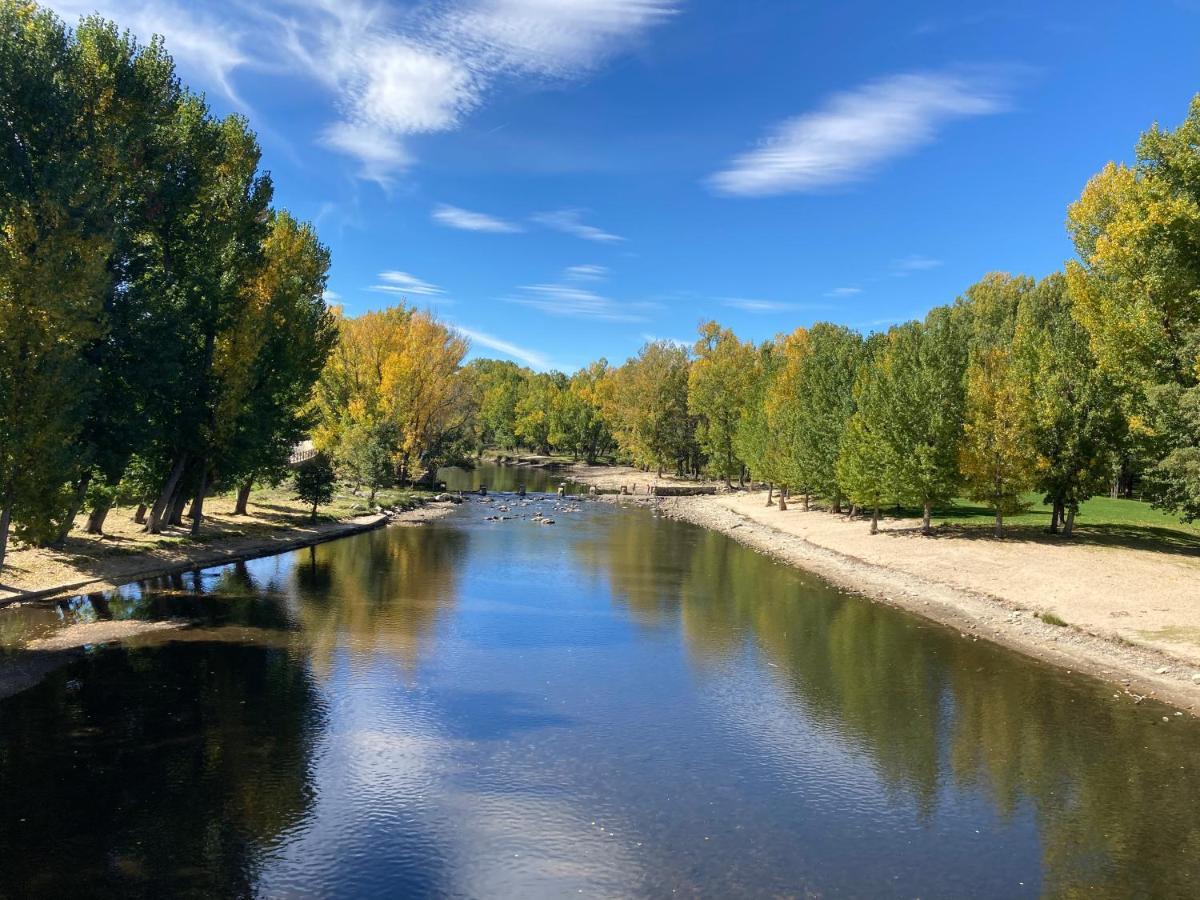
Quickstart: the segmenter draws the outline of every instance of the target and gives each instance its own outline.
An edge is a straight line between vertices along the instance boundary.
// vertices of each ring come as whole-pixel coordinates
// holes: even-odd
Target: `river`
[[[843,592],[715,534],[638,508],[493,493],[522,482],[531,490],[554,487],[547,473],[486,469],[449,475],[452,489],[487,482],[494,492],[425,527],[381,530],[291,553],[133,585],[106,594],[0,613],[0,668],[25,672],[28,685],[0,701],[0,897],[136,896],[397,897],[859,896],[876,897],[1196,896],[1200,857],[1200,723],[1149,701],[1137,704],[1106,687]],[[147,634],[123,645],[59,653],[20,651],[25,638],[102,617],[189,620],[186,630]]]

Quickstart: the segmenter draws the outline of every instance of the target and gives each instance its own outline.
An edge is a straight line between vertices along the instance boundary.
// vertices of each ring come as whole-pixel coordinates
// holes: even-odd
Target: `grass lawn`
[[[1182,523],[1177,516],[1152,508],[1148,502],[1103,496],[1094,498],[1082,504],[1075,520],[1076,535],[1080,542],[1100,544],[1144,547],[1179,552],[1200,552],[1200,525]],[[981,504],[960,497],[948,508],[934,509],[933,524],[956,527],[968,532],[980,531],[980,537],[990,533],[994,523],[994,512]],[[1005,519],[1006,533],[1013,537],[1037,539],[1041,536],[1052,539],[1046,532],[1049,526],[1051,511],[1038,494],[1029,494],[1025,496],[1029,506],[1027,512]],[[919,517],[920,510],[904,510],[903,515]]]

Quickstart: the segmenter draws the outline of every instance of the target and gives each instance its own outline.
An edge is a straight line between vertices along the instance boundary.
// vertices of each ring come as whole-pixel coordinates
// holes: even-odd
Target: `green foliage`
[[[753,348],[744,344],[729,329],[722,329],[716,322],[710,321],[700,325],[700,335],[693,349],[694,357],[689,370],[687,400],[688,411],[697,418],[696,437],[700,447],[707,457],[709,469],[728,483],[735,476],[741,476],[742,462],[736,454],[736,433],[749,392],[754,361]]]
[[[1142,135],[1137,147],[1137,162],[1131,167],[1110,164],[1089,182],[1079,200],[1069,208],[1069,227],[1081,260],[1067,269],[1075,313],[1088,332],[1098,365],[1126,392],[1124,403],[1133,433],[1147,436],[1152,455],[1158,460],[1148,480],[1157,502],[1191,520],[1200,512],[1194,461],[1200,454],[1200,433],[1192,426],[1186,411],[1196,405],[1195,395],[1200,389],[1200,196],[1200,170],[1195,149],[1200,145],[1200,98],[1195,97],[1184,122],[1173,131],[1155,126]]]
[[[837,463],[844,434],[855,411],[854,386],[863,351],[863,338],[845,327],[818,322],[808,332],[806,352],[800,361],[795,386],[794,444],[791,449],[800,478],[799,483],[838,504],[845,494],[837,475]]]
[[[304,462],[298,467],[294,477],[294,487],[297,498],[312,506],[311,518],[315,521],[318,507],[332,502],[336,477],[333,466],[327,455],[319,453]]]

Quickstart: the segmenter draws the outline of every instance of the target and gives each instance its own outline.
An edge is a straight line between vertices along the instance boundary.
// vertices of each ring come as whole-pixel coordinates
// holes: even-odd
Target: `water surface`
[[[1200,853],[1200,726],[1160,706],[1113,698],[1112,690],[843,593],[717,535],[640,509],[493,496],[426,527],[379,531],[288,554],[130,586],[109,594],[0,614],[0,670],[21,666],[29,686],[0,701],[0,896],[526,897],[687,895],[964,897],[1087,896],[1195,897]],[[115,647],[35,655],[16,648],[29,635],[105,616],[188,619],[193,627]],[[533,523],[534,510],[554,518],[553,527]]]

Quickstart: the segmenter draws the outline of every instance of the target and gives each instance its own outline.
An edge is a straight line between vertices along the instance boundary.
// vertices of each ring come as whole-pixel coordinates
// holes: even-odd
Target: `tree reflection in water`
[[[1040,833],[1047,896],[1182,896],[1200,875],[1200,761],[1181,766],[1180,742],[1200,748],[1200,723],[1170,715],[1171,724],[1160,724],[1164,708],[1117,702],[1107,686],[1068,674],[843,592],[712,532],[639,514],[611,518],[610,532],[577,544],[576,559],[608,580],[614,600],[627,605],[636,621],[666,627],[676,614],[691,657],[700,670],[716,677],[743,652],[760,653],[782,681],[791,715],[818,725],[868,756],[887,790],[910,796],[927,818],[934,813],[943,785],[985,792],[1002,816],[1032,808]],[[1169,824],[1173,840],[1163,840],[1163,826]]]

